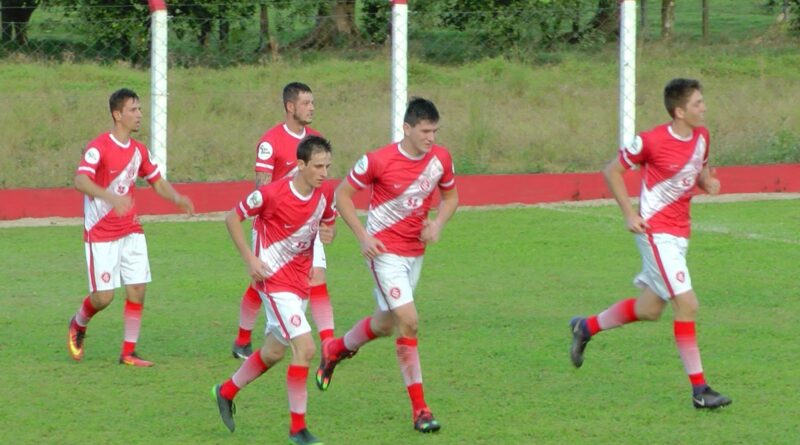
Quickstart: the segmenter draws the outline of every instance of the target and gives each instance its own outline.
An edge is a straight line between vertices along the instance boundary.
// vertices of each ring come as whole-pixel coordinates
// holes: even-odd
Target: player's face
[[[696,89],[690,96],[684,107],[678,107],[682,114],[682,119],[693,128],[704,125],[705,121],[704,116],[706,111],[706,107],[702,93]]]
[[[125,129],[131,132],[135,132],[140,129],[142,116],[142,111],[140,101],[132,98],[126,101],[121,110],[114,112],[116,124],[120,125]]]
[[[412,155],[418,155],[426,153],[430,150],[435,141],[436,135],[439,128],[438,122],[431,122],[427,120],[421,120],[413,127],[404,122],[404,135],[409,144],[406,148],[413,151]]]
[[[306,92],[300,92],[296,101],[287,104],[294,120],[303,125],[308,125],[312,123],[313,119],[314,109],[315,109],[314,104],[313,94]]]
[[[300,174],[306,183],[313,188],[319,187],[328,177],[329,170],[331,166],[331,156],[330,152],[321,151],[313,153],[308,163],[304,163],[302,160],[298,160],[298,167],[300,170]]]

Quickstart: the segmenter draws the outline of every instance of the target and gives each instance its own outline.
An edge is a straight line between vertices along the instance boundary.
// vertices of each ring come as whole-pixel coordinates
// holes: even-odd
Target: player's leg
[[[695,321],[698,307],[698,301],[695,293],[691,290],[675,296],[672,300],[672,304],[674,315],[674,334],[677,348],[692,387],[692,395],[693,405],[697,408],[715,408],[731,404],[731,399],[713,390],[706,382],[703,370],[700,353],[697,341]]]
[[[84,345],[87,326],[94,315],[107,307],[113,301],[115,288],[120,286],[119,259],[120,241],[96,243],[85,242],[85,250],[89,287],[89,293],[69,322],[67,344],[70,355],[74,360],[79,361],[84,357]]]
[[[294,336],[290,341],[292,352],[292,360],[287,370],[287,388],[290,416],[290,425],[289,438],[291,443],[302,445],[322,443],[308,429],[306,423],[307,399],[307,381],[310,365],[315,349],[315,344],[310,331]],[[295,335],[299,330],[294,331]]]
[[[334,317],[333,310],[328,291],[326,281],[326,257],[323,245],[318,234],[315,240],[313,251],[313,263],[310,286],[311,286],[309,298],[310,310],[312,318],[317,329],[321,343],[334,336]]]
[[[250,283],[242,296],[240,307],[240,313],[238,334],[233,344],[232,351],[233,358],[245,359],[252,354],[252,344],[251,335],[262,303],[257,291],[253,287]]]
[[[136,347],[140,333],[146,286],[151,280],[146,240],[143,234],[131,234],[121,240],[120,253],[120,272],[121,280],[125,284],[126,300],[123,312],[124,326],[124,340],[122,344],[119,363],[139,367],[148,367],[153,365],[151,361],[143,360],[136,352]]]

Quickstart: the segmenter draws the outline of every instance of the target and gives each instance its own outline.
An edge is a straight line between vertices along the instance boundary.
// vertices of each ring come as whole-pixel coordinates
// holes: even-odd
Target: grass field
[[[618,299],[636,294],[630,282],[640,265],[636,249],[615,207],[555,207],[460,211],[446,229],[441,243],[429,249],[417,299],[421,316],[420,347],[428,401],[443,424],[442,432],[426,437],[412,431],[408,404],[390,340],[376,341],[339,367],[329,392],[319,393],[309,381],[309,427],[329,444],[617,444],[795,444],[800,430],[800,381],[797,377],[798,331],[795,315],[799,310],[797,267],[800,262],[800,210],[797,200],[729,203],[696,203],[694,209],[695,230],[689,257],[695,288],[701,300],[698,333],[708,382],[734,399],[733,405],[717,412],[698,412],[691,407],[689,385],[674,344],[669,310],[660,323],[638,324],[601,334],[588,347],[585,367],[575,371],[569,362],[567,321],[572,315],[597,312]],[[209,388],[233,373],[240,363],[229,357],[246,273],[220,222],[146,223],[154,281],[149,286],[139,350],[158,364],[152,369],[131,369],[115,364],[122,334],[121,297],[90,324],[86,356],[79,365],[70,360],[64,346],[67,322],[86,292],[81,226],[0,229],[0,421],[0,444],[231,444],[284,443],[288,424],[284,362],[243,390],[238,397],[237,433],[230,435],[220,421]],[[329,282],[340,334],[373,308],[369,277],[350,232],[341,224],[338,240],[328,249]]]

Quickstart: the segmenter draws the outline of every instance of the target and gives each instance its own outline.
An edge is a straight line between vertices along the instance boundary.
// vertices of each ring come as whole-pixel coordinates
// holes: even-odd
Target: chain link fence
[[[391,123],[391,2],[383,0],[168,1],[168,72],[150,71],[152,45],[148,5],[139,1],[59,0],[0,0],[2,30],[0,65],[58,71],[59,86],[41,80],[36,87],[14,78],[0,89],[0,101],[10,106],[0,112],[0,130],[5,136],[0,155],[30,170],[21,176],[6,162],[0,170],[0,187],[67,185],[78,150],[97,132],[108,93],[126,83],[145,96],[159,76],[169,81],[169,113],[170,179],[176,181],[250,179],[251,147],[266,128],[282,117],[279,91],[287,81],[300,80],[313,86],[319,105],[315,125],[341,149],[339,177],[359,153],[388,142]],[[453,150],[460,173],[503,173],[583,171],[596,170],[617,146],[620,13],[618,0],[454,0],[410,1],[408,7],[408,94],[433,98],[443,115],[441,140]],[[750,75],[735,59],[740,55],[752,65],[755,45],[767,45],[782,57],[797,56],[798,0],[775,0],[687,2],[636,1],[637,131],[666,120],[659,96],[667,75],[682,74],[715,81],[708,98],[716,97],[720,106],[741,106],[743,100],[763,109],[756,124],[716,123],[721,142],[739,145],[721,159],[727,163],[797,161],[798,112],[768,99],[786,94],[778,92],[764,99],[754,90],[736,91],[738,81]],[[12,113],[16,106],[44,110],[56,121],[64,121],[62,110],[79,114],[79,124],[44,126],[36,114],[24,119]],[[730,62],[702,65],[675,54],[692,51],[702,58],[719,55]],[[765,158],[749,155],[747,144],[766,144],[777,150]],[[798,87],[791,75],[779,75],[786,80],[766,90]],[[89,66],[84,80],[63,72]],[[147,111],[155,109],[157,97],[143,98]],[[43,150],[53,160],[45,166],[36,161]],[[142,140],[159,128],[143,128]],[[756,137],[743,137],[745,130],[756,130]]]

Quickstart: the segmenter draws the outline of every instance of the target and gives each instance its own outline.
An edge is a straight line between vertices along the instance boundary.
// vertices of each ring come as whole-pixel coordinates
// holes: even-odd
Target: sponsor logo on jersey
[[[272,157],[273,153],[273,148],[269,142],[263,141],[259,146],[257,155],[260,160],[267,160]]]
[[[363,155],[357,162],[354,167],[354,171],[358,174],[361,175],[365,174],[368,168],[368,159],[366,155]]]
[[[291,324],[296,327],[299,327],[301,324],[301,319],[299,315],[295,314],[290,319]]]
[[[249,195],[246,200],[247,203],[250,208],[256,208],[260,207],[263,203],[263,198],[260,191],[256,190]]]
[[[98,149],[94,147],[90,147],[86,152],[84,155],[84,160],[88,163],[93,165],[98,163],[100,159],[100,154]]]
[[[397,299],[399,299],[401,296],[401,290],[397,287],[392,287],[389,292],[389,294],[392,298]]]
[[[431,182],[429,178],[425,177],[421,179],[420,184],[420,189],[425,192],[426,192],[430,191],[431,187]]]

